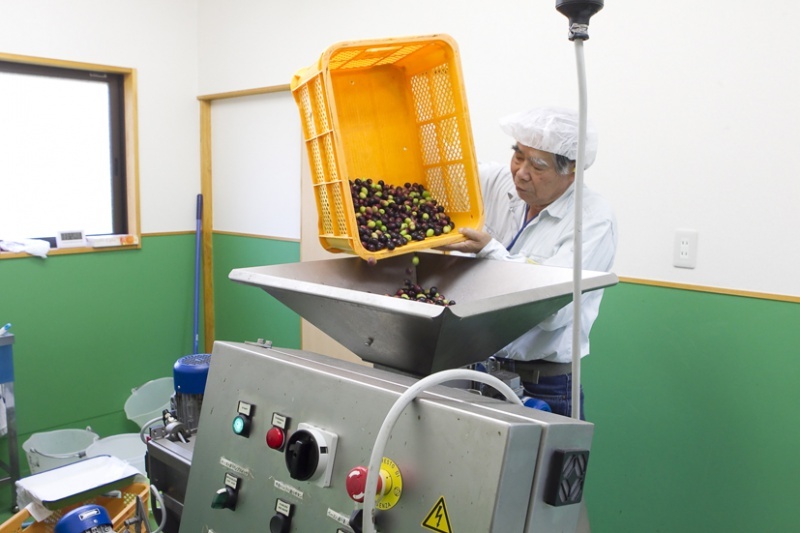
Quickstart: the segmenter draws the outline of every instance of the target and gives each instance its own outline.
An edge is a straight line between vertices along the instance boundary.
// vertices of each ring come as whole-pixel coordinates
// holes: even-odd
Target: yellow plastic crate
[[[34,522],[27,527],[23,527],[24,523],[32,517],[26,509],[22,509],[2,524],[0,524],[0,533],[52,533],[58,521],[70,511],[84,505],[95,504],[104,507],[111,518],[113,530],[118,533],[124,533],[136,531],[135,526],[126,526],[125,521],[135,516],[137,511],[137,496],[141,499],[146,511],[148,508],[150,485],[146,483],[133,483],[121,489],[121,497],[97,496],[82,502],[70,505],[56,511],[42,522]]]
[[[310,166],[318,214],[319,240],[327,251],[352,253],[366,259],[373,257],[377,259],[435,247],[464,240],[457,230],[464,227],[481,229],[484,215],[472,134],[457,45],[447,34],[415,37],[335,43],[322,54],[317,63],[296,73],[291,82],[291,89],[299,110]],[[349,182],[357,178],[379,180],[395,186],[411,183],[422,184],[444,209],[455,225],[455,232],[412,242],[392,250],[368,251],[360,241]]]

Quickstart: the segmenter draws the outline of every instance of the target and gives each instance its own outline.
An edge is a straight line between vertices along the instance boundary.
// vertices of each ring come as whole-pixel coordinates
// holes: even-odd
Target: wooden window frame
[[[100,247],[51,248],[47,255],[59,255],[125,249],[139,249],[141,245],[141,235],[139,189],[138,138],[137,79],[136,69],[29,56],[0,53],[0,61],[19,64],[23,69],[26,64],[36,69],[63,69],[114,75],[121,78],[121,85],[118,91],[111,90],[111,98],[122,98],[122,117],[111,116],[112,123],[121,119],[124,123],[124,133],[118,139],[113,132],[111,143],[117,143],[121,156],[116,163],[124,167],[124,174],[118,173],[121,178],[113,187],[124,187],[120,194],[114,195],[121,204],[114,205],[114,228],[125,226],[128,238],[121,240],[120,245]],[[0,260],[9,258],[30,257],[27,253],[16,253],[0,251]]]

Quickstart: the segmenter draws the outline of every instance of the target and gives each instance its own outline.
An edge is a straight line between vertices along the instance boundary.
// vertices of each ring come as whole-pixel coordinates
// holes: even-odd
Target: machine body
[[[161,493],[164,504],[164,509],[154,509],[157,519],[161,521],[161,513],[167,514],[163,529],[164,533],[178,533],[183,513],[185,499],[196,437],[194,434],[187,442],[169,439],[165,436],[158,438],[151,438],[147,444],[146,463],[147,473],[150,481]]]
[[[152,484],[161,491],[165,508],[153,510],[160,520],[162,513],[167,514],[163,529],[164,533],[178,533],[180,525],[197,431],[209,368],[211,354],[192,354],[179,359],[173,366],[173,374],[175,390],[171,400],[173,410],[163,416],[164,427],[157,426],[150,428],[150,438],[147,442],[146,464],[147,472]]]
[[[307,352],[217,341],[202,409],[201,426],[196,438],[180,532],[216,531],[357,532],[359,505],[346,483],[357,467],[367,465],[375,438],[392,403],[417,380],[410,377]],[[593,431],[591,424],[473,394],[465,390],[440,386],[420,395],[404,412],[397,423],[385,452],[387,493],[378,503],[377,525],[380,531],[428,531],[543,532],[574,531],[578,518],[580,493]],[[567,481],[560,475],[565,455],[583,457],[583,470]],[[546,502],[566,484],[572,483],[574,501]],[[248,433],[239,432],[241,417],[247,418]]]
[[[571,301],[573,276],[570,269],[425,253],[413,265],[409,257],[392,257],[373,267],[355,257],[237,269],[230,273],[231,280],[259,287],[333,337],[374,367],[351,363],[314,353],[273,347],[271,342],[215,342],[197,432],[186,442],[153,439],[148,446],[149,472],[169,487],[170,503],[182,533],[243,531],[360,533],[364,522],[363,507],[366,472],[377,436],[396,401],[423,376],[476,364]],[[437,386],[417,396],[396,420],[379,469],[376,525],[379,531],[570,533],[576,529],[593,429],[591,424],[470,392],[468,382]],[[443,307],[390,297],[406,275],[423,286],[436,286],[458,305]],[[583,291],[602,289],[618,282],[614,274],[583,271]]]

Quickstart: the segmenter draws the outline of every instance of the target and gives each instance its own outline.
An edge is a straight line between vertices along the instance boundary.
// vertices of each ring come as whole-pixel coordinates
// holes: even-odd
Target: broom
[[[201,243],[202,229],[203,201],[203,195],[198,193],[196,207],[196,243],[195,266],[194,312],[193,347],[193,354],[198,354],[199,336],[198,330],[199,324],[199,304],[200,272]]]

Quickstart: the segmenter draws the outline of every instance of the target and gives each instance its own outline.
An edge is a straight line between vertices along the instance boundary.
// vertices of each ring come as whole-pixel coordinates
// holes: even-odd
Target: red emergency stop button
[[[359,503],[363,502],[365,495],[365,489],[368,471],[366,467],[358,466],[351,469],[347,476],[346,483],[346,490],[350,498]],[[378,480],[377,493],[381,495],[383,484],[382,476],[379,476]]]
[[[285,441],[285,434],[284,430],[278,427],[273,427],[266,433],[266,442],[270,449],[279,450],[283,448]]]

